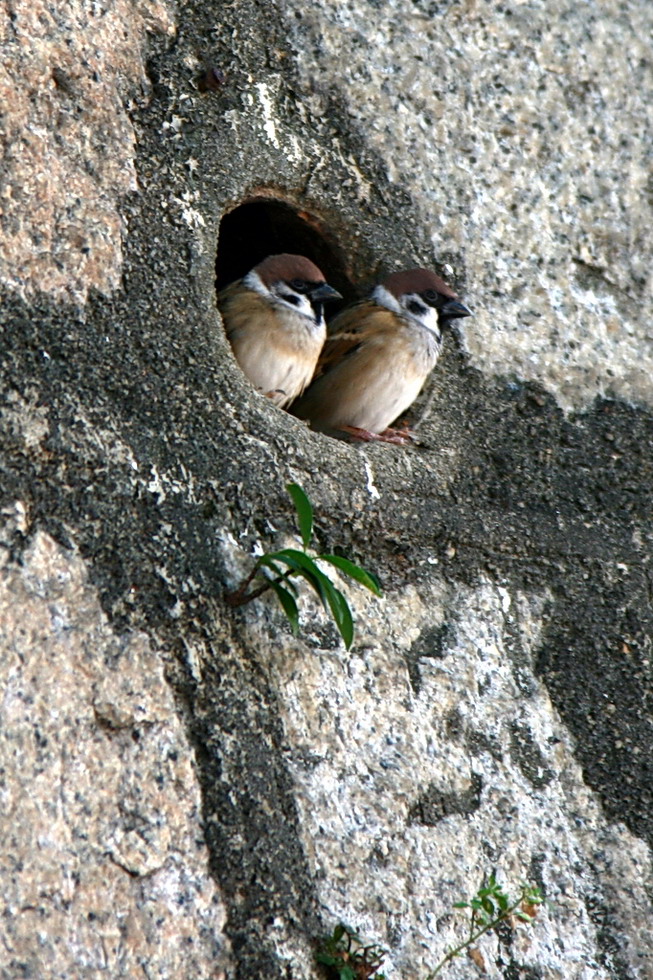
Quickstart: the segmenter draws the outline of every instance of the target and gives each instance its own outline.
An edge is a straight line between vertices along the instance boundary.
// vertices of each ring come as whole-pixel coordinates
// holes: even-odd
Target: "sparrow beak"
[[[439,309],[440,316],[447,320],[465,317],[473,315],[472,313],[464,304],[457,300],[451,300]]]
[[[312,289],[309,294],[311,301],[326,302],[342,299],[342,295],[325,282],[318,285]]]

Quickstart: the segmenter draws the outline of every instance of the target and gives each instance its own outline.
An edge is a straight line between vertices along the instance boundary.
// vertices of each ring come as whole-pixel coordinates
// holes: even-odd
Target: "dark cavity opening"
[[[220,224],[216,269],[216,283],[218,292],[230,283],[240,278],[267,256],[284,252],[303,255],[312,260],[321,270],[327,282],[342,294],[345,303],[357,299],[357,293],[348,276],[345,254],[335,239],[317,217],[306,211],[297,209],[285,202],[269,198],[259,197],[247,200],[224,216]],[[337,304],[330,304],[329,313],[336,312]]]

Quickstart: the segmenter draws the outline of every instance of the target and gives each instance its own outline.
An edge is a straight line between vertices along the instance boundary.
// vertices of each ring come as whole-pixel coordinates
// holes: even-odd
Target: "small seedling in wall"
[[[468,918],[467,936],[458,944],[450,949],[434,968],[425,976],[418,980],[434,980],[452,960],[465,953],[482,972],[486,972],[484,958],[476,944],[482,936],[505,922],[516,928],[520,923],[528,927],[534,923],[539,907],[545,900],[540,888],[530,885],[522,885],[518,897],[511,899],[497,882],[494,875],[490,875],[486,883],[481,886],[470,900],[455,903],[453,908],[467,910]],[[334,980],[385,980],[385,975],[378,972],[388,952],[376,945],[366,945],[354,930],[340,923],[330,936],[322,937],[319,941],[315,956],[316,962],[327,967]]]
[[[490,875],[486,884],[480,887],[470,900],[455,903],[454,908],[468,910],[468,937],[447,952],[440,962],[427,975],[425,980],[431,980],[440,974],[448,963],[465,952],[480,969],[484,970],[483,956],[475,944],[484,935],[506,921],[516,925],[520,923],[529,926],[533,924],[539,907],[545,900],[539,888],[529,885],[523,885],[517,899],[511,899],[497,882],[494,875]]]
[[[300,534],[303,546],[302,550],[290,548],[263,554],[258,558],[252,571],[236,590],[225,595],[229,606],[236,607],[247,604],[271,589],[276,595],[295,635],[299,629],[298,591],[295,581],[303,578],[317,594],[327,612],[331,615],[347,649],[351,647],[354,636],[354,626],[353,617],[347,599],[320,568],[317,562],[325,562],[338,569],[340,573],[364,586],[377,596],[381,595],[380,583],[377,577],[346,558],[333,554],[320,554],[309,551],[313,534],[313,508],[307,496],[298,484],[292,483],[286,486],[296,509]]]
[[[387,952],[377,945],[365,945],[355,931],[340,922],[335,928],[332,935],[321,938],[316,954],[316,961],[329,968],[332,975],[339,980],[385,980],[385,974],[378,973]]]

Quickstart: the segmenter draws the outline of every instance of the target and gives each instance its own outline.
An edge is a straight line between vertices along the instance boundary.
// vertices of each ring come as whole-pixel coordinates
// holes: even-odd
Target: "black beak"
[[[309,293],[310,298],[312,301],[325,302],[342,299],[342,295],[325,282],[318,285],[311,289]]]
[[[465,317],[473,315],[472,313],[464,304],[457,300],[451,300],[438,310],[441,318],[448,320]]]

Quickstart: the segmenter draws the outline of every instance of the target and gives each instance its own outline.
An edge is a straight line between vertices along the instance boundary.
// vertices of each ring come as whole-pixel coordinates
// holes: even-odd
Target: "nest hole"
[[[216,283],[218,291],[244,275],[267,256],[286,252],[306,256],[318,266],[328,282],[342,294],[344,303],[350,302],[359,296],[348,275],[345,255],[335,239],[317,217],[304,210],[297,209],[284,201],[261,197],[247,200],[223,216],[220,224],[216,265]],[[329,306],[331,313],[337,312],[334,304]]]

